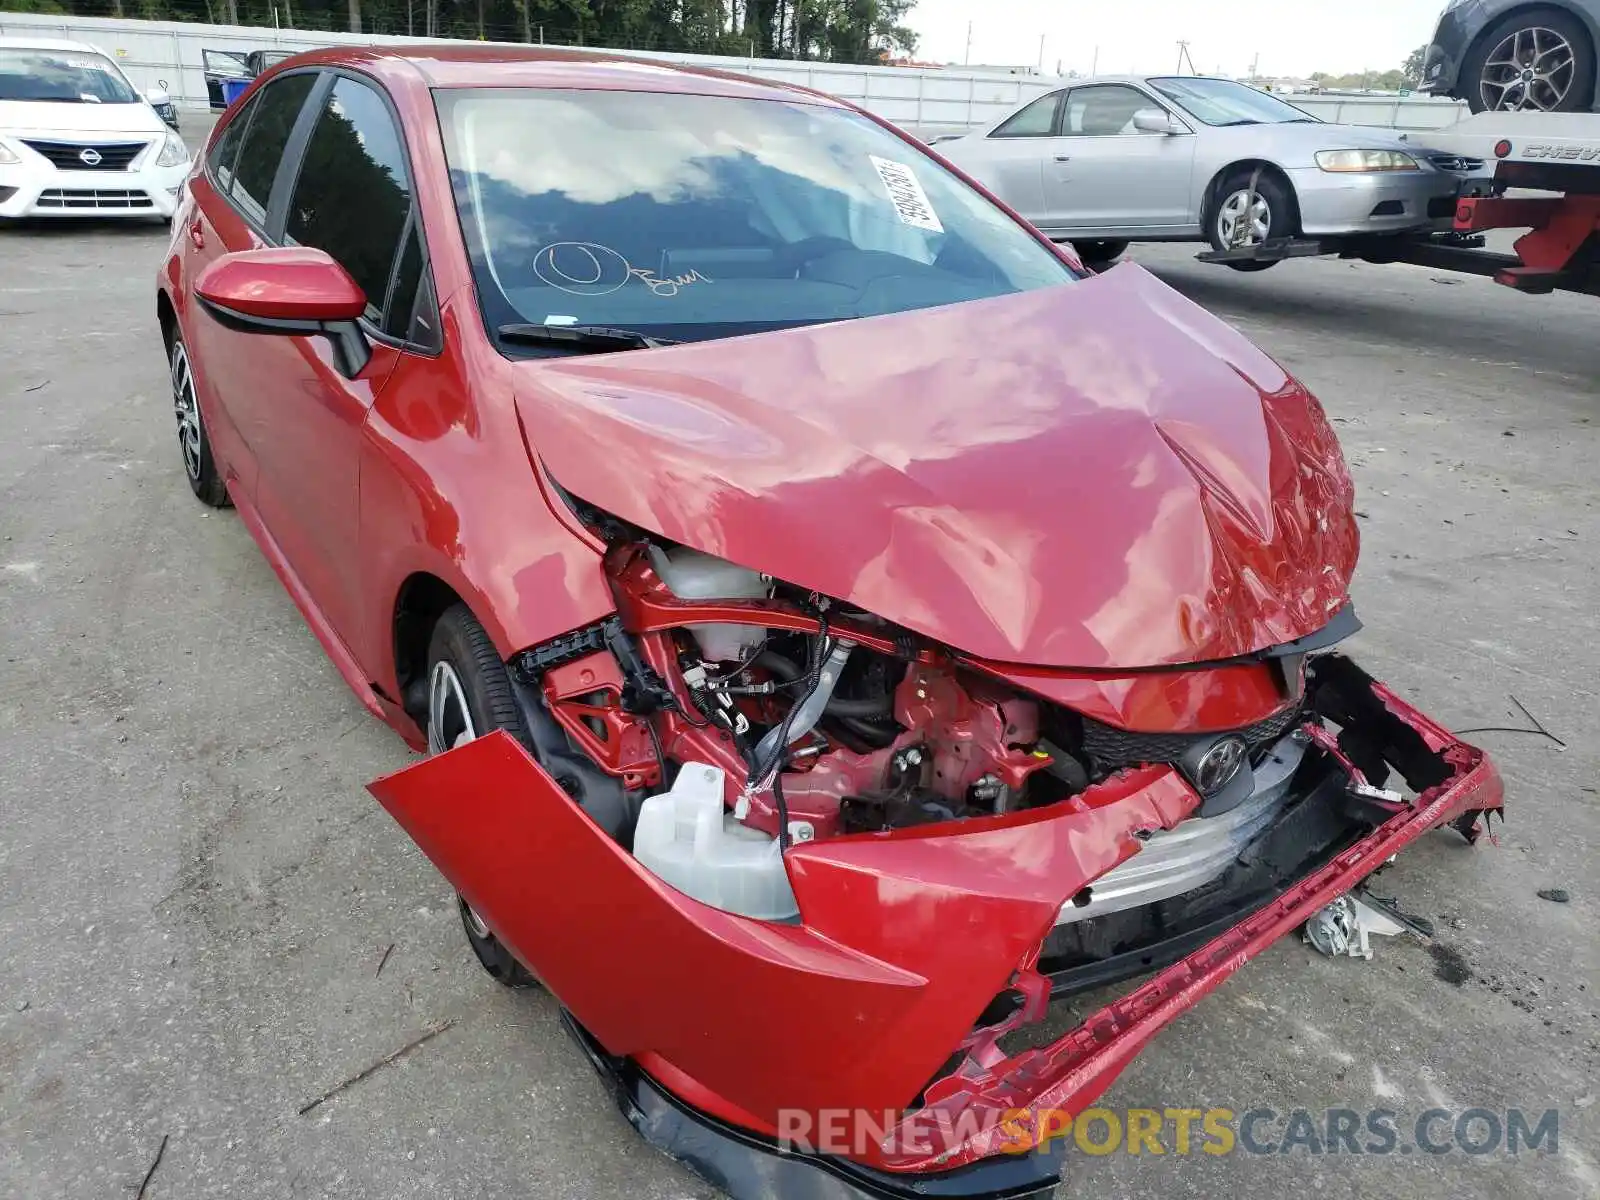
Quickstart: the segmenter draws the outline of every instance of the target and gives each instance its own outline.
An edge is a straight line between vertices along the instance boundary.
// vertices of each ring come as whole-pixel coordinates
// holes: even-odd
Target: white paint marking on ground
[[[1383,1099],[1395,1101],[1403,1101],[1406,1097],[1402,1090],[1387,1079],[1380,1067],[1375,1064],[1372,1067],[1372,1090],[1375,1095]]]
[[[38,581],[40,567],[37,562],[29,561],[5,563],[3,569],[6,574],[21,576],[34,582]]]
[[[1437,1107],[1453,1110],[1457,1107],[1455,1103],[1434,1081],[1434,1072],[1430,1066],[1422,1066],[1418,1072],[1419,1076],[1432,1104]]]

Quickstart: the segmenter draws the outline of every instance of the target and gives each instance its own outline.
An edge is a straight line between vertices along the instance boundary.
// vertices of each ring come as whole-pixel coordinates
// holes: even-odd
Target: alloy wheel
[[[1218,209],[1218,229],[1223,246],[1230,249],[1246,246],[1258,245],[1267,241],[1272,221],[1271,209],[1265,197],[1259,192],[1253,192],[1249,189],[1240,189],[1226,198]]]
[[[192,373],[185,345],[180,341],[175,343],[171,357],[171,374],[174,410],[178,429],[178,438],[186,472],[191,481],[199,481],[201,472],[202,461],[200,416]]]
[[[476,733],[460,676],[448,661],[435,662],[429,676],[427,738],[428,753],[437,754],[461,746],[475,739]],[[476,911],[462,899],[461,906],[463,917],[472,933],[479,938],[492,939],[492,932]]]
[[[427,741],[429,754],[437,754],[469,742],[477,736],[460,677],[449,662],[440,660],[434,664],[429,676]]]
[[[1577,69],[1576,50],[1563,35],[1547,27],[1521,28],[1510,34],[1489,53],[1482,71],[1479,87],[1485,109],[1559,111],[1573,84]]]

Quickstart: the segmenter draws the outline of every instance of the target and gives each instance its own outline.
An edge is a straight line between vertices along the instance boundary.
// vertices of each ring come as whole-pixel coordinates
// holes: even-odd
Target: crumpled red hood
[[[1359,547],[1350,480],[1331,429],[1315,399],[1243,336],[1132,264],[1076,284],[888,316],[654,350],[520,363],[516,399],[532,447],[568,491],[649,531],[855,605],[972,655],[1008,662],[1097,669],[1174,665],[1232,657],[1303,636],[1322,627],[1344,601]]]

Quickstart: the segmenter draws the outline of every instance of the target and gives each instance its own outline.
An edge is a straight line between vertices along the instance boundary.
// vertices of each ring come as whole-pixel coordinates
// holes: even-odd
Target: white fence
[[[1025,100],[1059,85],[1055,78],[966,71],[959,68],[900,68],[630,51],[633,56],[721,68],[776,81],[809,87],[849,100],[924,137],[989,125]],[[203,49],[244,51],[263,49],[303,50],[332,45],[414,43],[423,39],[375,35],[0,12],[0,36],[65,38],[87,42],[114,56],[136,86],[146,90],[165,80],[180,106],[205,106],[206,96],[201,53]],[[1322,119],[1403,129],[1433,129],[1452,124],[1464,114],[1464,107],[1426,97],[1294,96],[1292,101]]]

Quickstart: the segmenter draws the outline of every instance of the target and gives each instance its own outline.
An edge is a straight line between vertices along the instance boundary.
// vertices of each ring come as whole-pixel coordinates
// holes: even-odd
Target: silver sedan
[[[1053,239],[1072,242],[1089,262],[1114,259],[1130,241],[1209,241],[1215,250],[1238,250],[1288,236],[1317,239],[1397,234],[1434,227],[1447,228],[1461,181],[1484,165],[1429,151],[1387,130],[1324,123],[1281,99],[1234,81],[1190,76],[1118,76],[1077,81],[1027,103],[990,128],[937,142],[936,150],[970,173]],[[1259,269],[1272,263],[1266,260],[1229,263],[1244,269]]]

